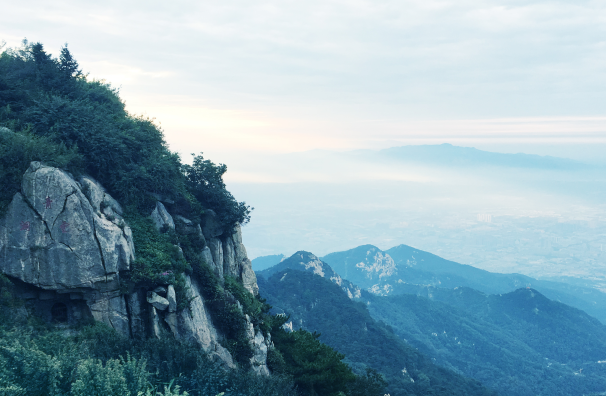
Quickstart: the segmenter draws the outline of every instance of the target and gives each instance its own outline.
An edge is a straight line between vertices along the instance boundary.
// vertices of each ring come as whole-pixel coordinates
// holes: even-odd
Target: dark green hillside
[[[463,288],[452,290],[429,287],[419,291],[419,295],[405,294],[379,298],[365,292],[364,299],[370,301],[368,308],[373,317],[390,325],[398,335],[434,359],[436,364],[451,368],[478,380],[505,395],[572,395],[593,394],[606,388],[606,365],[597,363],[606,359],[606,327],[582,311],[548,299],[534,289],[520,289],[504,295],[486,295],[473,289]]]
[[[392,396],[406,395],[491,395],[495,393],[483,387],[479,383],[432,364],[425,356],[398,339],[388,326],[371,318],[365,304],[351,300],[347,296],[338,286],[326,279],[312,273],[289,269],[274,274],[267,279],[259,277],[260,291],[274,307],[275,313],[285,313],[289,315],[294,330],[300,326],[311,331],[321,332],[321,340],[347,356],[347,360],[354,367],[359,370],[370,366],[385,374],[389,384],[387,390]]]
[[[498,294],[511,292],[521,287],[531,286],[549,298],[583,310],[606,323],[606,293],[587,287],[558,282],[538,280],[519,274],[505,274],[493,273],[470,266],[447,260],[433,254],[405,245],[400,245],[384,251],[372,245],[364,245],[347,251],[332,253],[322,257],[337,273],[363,288],[368,288],[376,284],[381,286],[390,285],[392,294],[408,293],[412,285],[429,285],[442,288],[469,287],[488,294]],[[386,254],[392,258],[396,269],[379,278],[376,274],[372,278],[368,269],[375,264],[374,255],[384,256]],[[381,264],[385,267],[388,260],[383,260]],[[361,262],[367,269],[359,268]]]

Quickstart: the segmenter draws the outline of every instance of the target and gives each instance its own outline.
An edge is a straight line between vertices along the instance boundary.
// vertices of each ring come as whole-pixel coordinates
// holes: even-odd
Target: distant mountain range
[[[384,251],[372,245],[364,245],[345,251],[328,254],[321,259],[327,263],[339,274],[360,287],[378,295],[410,294],[424,293],[420,290],[429,286],[442,288],[469,287],[487,294],[498,294],[511,292],[521,287],[532,287],[549,298],[580,309],[606,323],[606,294],[596,289],[567,283],[539,280],[520,274],[505,274],[493,273],[470,266],[447,260],[433,254],[405,245],[400,245]]]
[[[486,166],[547,169],[568,170],[576,170],[589,168],[590,166],[579,161],[563,158],[520,153],[514,154],[500,153],[485,151],[470,147],[460,147],[445,143],[440,145],[416,145],[396,147],[381,150],[377,153],[380,157],[393,160],[431,164],[443,166],[467,167]]]
[[[391,330],[404,342],[438,365],[479,381],[503,395],[597,395],[606,388],[606,326],[584,312],[546,297],[540,288],[585,304],[589,303],[575,294],[584,290],[567,284],[540,281],[520,275],[495,274],[445,260],[434,255],[403,245],[384,251],[369,244],[347,251],[327,255],[321,260],[309,252],[299,252],[271,268],[258,273],[261,293],[277,311],[291,315],[290,327],[322,332],[323,341],[346,354],[352,365],[369,365],[394,378],[393,369],[386,361],[378,361],[375,355],[382,352],[382,345],[389,341],[391,349],[400,350],[398,344],[388,340]],[[387,329],[383,336],[366,338],[370,327]],[[347,291],[362,287],[360,297],[355,297]],[[368,326],[368,314],[373,318],[372,327]],[[337,283],[328,291],[328,281]],[[593,310],[600,312],[597,301]],[[572,293],[563,293],[559,287]]]

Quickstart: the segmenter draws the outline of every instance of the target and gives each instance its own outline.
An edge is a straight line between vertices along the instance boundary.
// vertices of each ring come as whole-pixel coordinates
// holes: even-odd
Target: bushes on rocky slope
[[[276,376],[265,378],[243,371],[227,371],[209,360],[197,345],[186,344],[173,340],[130,340],[120,336],[113,330],[99,324],[81,328],[77,335],[47,329],[40,325],[31,326],[29,331],[0,327],[0,395],[57,396],[101,395],[106,396],[174,396],[188,394],[192,396],[215,396],[222,392],[227,396],[231,395],[270,396],[296,396],[292,382],[286,378]]]

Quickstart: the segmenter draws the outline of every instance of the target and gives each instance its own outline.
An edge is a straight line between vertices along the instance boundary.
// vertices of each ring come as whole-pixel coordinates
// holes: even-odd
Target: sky
[[[4,4],[0,13],[0,38],[9,46],[18,46],[22,39],[43,43],[48,51],[57,55],[65,42],[90,78],[104,79],[119,89],[129,111],[155,118],[162,126],[172,149],[185,155],[200,151],[219,162],[235,161],[248,153],[280,153],[319,149],[329,150],[376,149],[409,144],[449,143],[504,152],[522,151],[598,160],[606,147],[606,109],[603,105],[606,94],[606,3],[598,1],[413,0],[231,1],[107,1],[103,2],[26,0]]]

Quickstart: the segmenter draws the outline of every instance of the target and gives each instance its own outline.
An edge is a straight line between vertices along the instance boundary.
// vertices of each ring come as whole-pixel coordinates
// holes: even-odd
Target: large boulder
[[[21,192],[15,194],[5,216],[0,222],[0,271],[29,285],[45,290],[53,290],[59,293],[75,293],[85,301],[93,317],[125,333],[129,333],[128,317],[126,313],[126,302],[119,292],[119,271],[128,270],[134,257],[134,248],[131,231],[117,213],[110,218],[103,214],[101,202],[114,201],[105,198],[107,194],[92,180],[85,181],[87,195],[83,191],[82,184],[75,181],[72,176],[59,169],[32,162],[23,178]],[[117,211],[120,206],[114,205]]]

